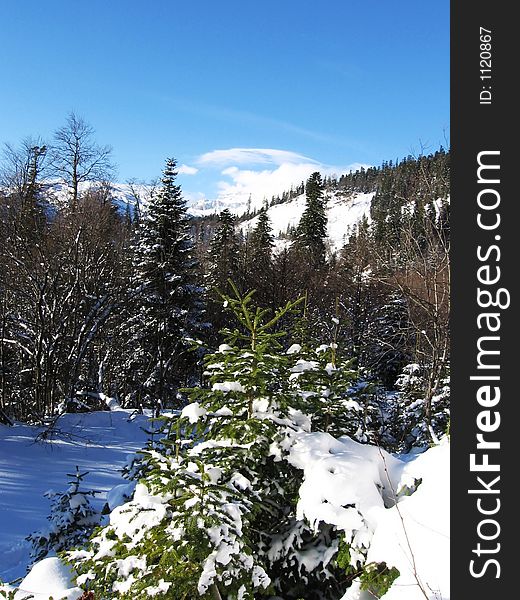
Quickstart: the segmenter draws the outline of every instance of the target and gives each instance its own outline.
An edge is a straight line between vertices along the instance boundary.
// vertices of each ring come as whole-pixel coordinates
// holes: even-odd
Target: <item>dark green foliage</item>
[[[381,563],[370,563],[364,567],[363,572],[360,577],[361,585],[361,589],[368,592],[376,598],[381,598],[388,591],[395,580],[400,574],[397,568],[393,567],[389,568],[384,561]]]
[[[259,211],[257,225],[249,235],[245,243],[246,249],[244,267],[243,282],[246,289],[255,289],[255,300],[263,306],[271,308],[273,312],[277,305],[274,295],[274,284],[275,276],[272,257],[274,244],[274,239],[269,218],[266,207],[265,206]]]
[[[228,284],[229,279],[236,279],[239,267],[239,238],[235,230],[235,218],[227,208],[219,214],[218,220],[208,253],[208,266],[207,285],[213,298],[214,296],[214,290],[217,289],[225,293],[229,293]],[[220,296],[216,300],[221,305]]]
[[[344,571],[346,578],[349,584],[362,573],[362,568],[359,563],[355,564],[352,564],[352,559],[350,545],[345,540],[344,536],[341,536],[339,541],[338,552],[335,558],[335,561],[338,567]]]
[[[353,565],[352,562],[349,544],[342,538],[339,544],[339,550],[335,559],[337,566],[344,570],[347,580],[350,582],[358,578],[360,582],[360,590],[367,591],[375,598],[381,598],[390,588],[395,580],[400,574],[399,570],[394,567],[388,567],[385,562],[377,563],[369,563],[362,565],[359,564]]]
[[[264,205],[258,216],[258,221],[256,226],[251,235],[250,240],[251,258],[253,262],[265,267],[269,265],[271,260],[271,256],[274,244],[274,239],[272,234],[272,230],[266,207]]]
[[[208,309],[213,327],[211,345],[215,345],[218,331],[229,324],[229,319],[222,307],[221,293],[227,293],[231,291],[227,282],[231,279],[236,280],[239,274],[240,260],[240,240],[235,230],[235,218],[227,208],[219,214],[219,216],[207,255],[207,267],[206,284],[208,300]]]

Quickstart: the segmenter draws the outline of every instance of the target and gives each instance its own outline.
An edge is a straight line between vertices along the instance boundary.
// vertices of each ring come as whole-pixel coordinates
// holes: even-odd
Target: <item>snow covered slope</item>
[[[388,591],[382,596],[382,600],[448,600],[450,596],[450,446],[448,438],[443,438],[440,444],[421,454],[414,453],[398,458],[375,446],[359,444],[345,435],[336,439],[325,432],[301,434],[292,448],[290,462],[304,471],[304,480],[299,492],[298,515],[307,519],[312,525],[321,521],[333,524],[347,534],[347,541],[353,536],[355,545],[368,547],[367,564],[384,562],[390,567],[396,567],[400,574]],[[374,595],[361,589],[361,583],[357,578],[341,600],[374,600]],[[402,490],[415,490],[410,496]],[[354,547],[350,555],[354,557]]]
[[[329,243],[332,251],[337,251],[343,247],[350,234],[364,216],[370,221],[370,206],[374,193],[357,193],[347,196],[336,193],[329,193],[326,195],[327,201],[327,215],[328,221],[327,230]],[[289,229],[297,226],[305,209],[305,195],[303,194],[289,202],[271,206],[268,211],[273,233],[277,239],[277,246],[282,246],[287,243],[281,236],[287,233]],[[255,217],[240,224],[240,228],[244,234],[254,229],[259,217]]]
[[[368,562],[385,562],[399,569],[400,575],[395,581],[389,591],[383,596],[384,600],[422,600],[426,595],[433,600],[450,598],[450,445],[445,437],[439,445],[431,448],[406,464],[397,487],[405,485],[413,486],[414,482],[421,481],[417,489],[411,496],[403,498],[397,505],[380,513],[367,557]],[[372,596],[359,594],[359,600],[371,600]],[[347,599],[357,596],[353,593]]]
[[[87,414],[65,414],[58,420],[56,435],[46,442],[35,443],[35,437],[41,429],[33,426],[16,424],[12,427],[0,425],[0,579],[7,581],[25,575],[25,569],[29,561],[30,546],[24,537],[45,525],[50,506],[49,500],[42,495],[51,488],[57,492],[65,491],[70,480],[67,474],[74,473],[76,464],[82,471],[89,471],[84,482],[84,487],[105,492],[93,503],[99,508],[106,502],[106,492],[122,482],[120,470],[124,465],[128,456],[145,445],[147,435],[142,431],[148,419],[140,414],[134,420],[128,421],[130,411],[117,410]]]

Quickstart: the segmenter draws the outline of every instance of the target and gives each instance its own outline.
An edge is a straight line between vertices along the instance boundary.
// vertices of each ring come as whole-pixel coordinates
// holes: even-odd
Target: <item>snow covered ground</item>
[[[10,427],[0,424],[0,580],[11,581],[26,574],[30,547],[24,538],[29,534],[44,527],[49,513],[49,500],[42,495],[50,489],[58,492],[67,490],[68,474],[74,473],[77,465],[81,471],[90,471],[84,481],[84,487],[99,490],[105,493],[91,503],[99,508],[106,502],[106,492],[122,482],[120,470],[125,463],[128,456],[144,446],[147,436],[143,429],[148,419],[141,415],[128,422],[131,411],[118,410],[86,414],[64,414],[58,421],[56,434],[48,441],[35,444],[35,438],[40,428],[19,424]]]
[[[385,562],[388,567],[396,567],[400,574],[383,598],[389,600],[450,600],[450,513],[449,509],[450,469],[450,446],[447,437],[438,445],[421,454],[412,454],[399,459],[374,446],[360,444],[345,436],[337,439],[326,433],[303,434],[291,452],[291,463],[304,470],[304,481],[300,489],[298,513],[312,524],[321,521],[330,523],[346,532],[348,540],[353,537],[354,545],[368,547],[367,564]],[[356,580],[342,600],[373,600],[373,595],[360,589],[360,583]]]
[[[326,521],[345,531],[348,539],[353,533],[357,545],[368,547],[367,562],[384,562],[401,573],[383,599],[390,600],[449,600],[449,441],[444,437],[441,444],[426,451],[397,458],[376,447],[360,444],[345,436],[337,439],[326,433],[302,433],[293,441],[289,461],[304,472],[297,513],[312,523]],[[37,600],[46,600],[50,595],[75,600],[82,594],[71,581],[70,572],[57,558],[49,557],[36,564],[28,575],[29,547],[24,536],[44,526],[50,503],[42,494],[49,489],[66,490],[67,473],[73,473],[76,465],[91,472],[85,479],[85,486],[106,492],[122,482],[120,471],[128,456],[144,445],[147,435],[142,428],[146,426],[146,417],[140,415],[129,421],[129,411],[116,411],[62,416],[59,422],[59,432],[48,442],[34,443],[38,428],[18,424],[13,427],[0,426],[0,577],[4,582],[24,577],[14,598],[21,600],[29,591]],[[373,595],[360,589],[360,583],[356,580],[342,600],[373,600]],[[105,495],[97,500],[99,508],[106,500]]]
[[[415,478],[423,481],[413,494],[400,500],[398,504],[381,515],[377,525],[367,558],[369,562],[386,561],[389,565],[397,567],[401,574],[384,597],[385,600],[419,600],[426,595],[433,600],[450,600],[450,465],[449,458],[450,446],[445,439],[444,443],[431,449],[407,463],[401,471],[398,487],[412,485]]]

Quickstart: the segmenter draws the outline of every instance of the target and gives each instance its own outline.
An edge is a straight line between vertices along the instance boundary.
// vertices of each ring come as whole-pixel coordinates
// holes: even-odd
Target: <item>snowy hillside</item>
[[[343,247],[350,234],[364,216],[370,221],[370,206],[374,193],[357,193],[347,196],[330,192],[326,194],[327,202],[326,206],[328,223],[327,228],[328,240],[332,251],[337,251]],[[277,245],[282,246],[286,243],[283,238],[284,234],[288,233],[288,230],[297,226],[305,209],[306,199],[304,193],[293,200],[288,202],[271,206],[268,211],[273,233],[277,239]],[[255,217],[240,224],[241,231],[245,233],[255,228],[259,217]]]

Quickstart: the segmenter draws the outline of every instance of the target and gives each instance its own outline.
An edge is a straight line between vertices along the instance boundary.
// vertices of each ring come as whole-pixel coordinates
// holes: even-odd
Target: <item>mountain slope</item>
[[[357,224],[365,217],[370,221],[370,205],[375,193],[353,193],[348,195],[336,192],[326,192],[327,203],[326,207],[328,222],[327,229],[329,245],[332,251],[338,251],[342,247]],[[276,240],[277,246],[282,247],[287,243],[286,234],[293,228],[297,227],[304,211],[306,202],[305,193],[290,201],[268,207],[268,213]],[[258,220],[258,215],[239,224],[240,230],[245,234],[255,228]]]

